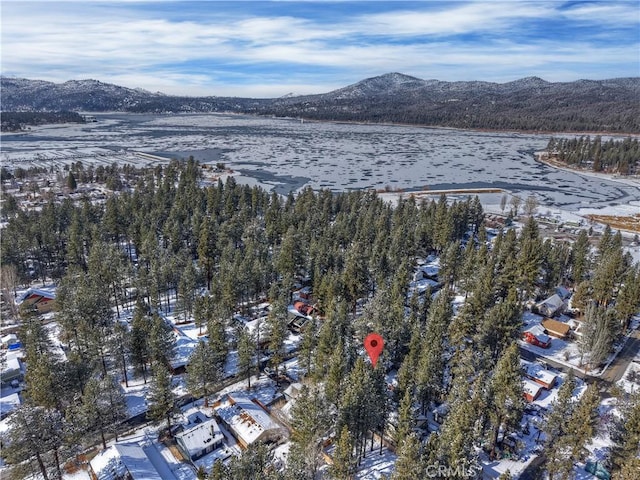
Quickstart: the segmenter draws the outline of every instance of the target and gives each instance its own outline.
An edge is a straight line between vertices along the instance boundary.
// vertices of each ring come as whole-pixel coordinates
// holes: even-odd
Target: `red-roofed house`
[[[551,339],[544,329],[540,324],[536,324],[523,332],[523,338],[527,343],[544,348],[548,348],[551,343]]]

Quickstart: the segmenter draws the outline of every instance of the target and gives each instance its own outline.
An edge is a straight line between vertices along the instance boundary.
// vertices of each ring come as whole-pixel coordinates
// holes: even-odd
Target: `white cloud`
[[[540,72],[556,72],[555,79],[572,79],[596,75],[600,78],[633,74],[633,67],[638,71],[638,38],[624,38],[614,29],[584,29],[585,24],[606,25],[615,19],[620,26],[638,24],[638,9],[627,3],[582,4],[562,11],[558,2],[482,2],[467,3],[451,2],[437,7],[427,2],[421,10],[399,10],[363,15],[356,13],[336,18],[334,24],[288,15],[285,1],[279,14],[259,16],[248,13],[227,18],[223,12],[208,7],[200,19],[187,16],[162,18],[152,9],[129,8],[127,2],[52,3],[3,2],[2,29],[2,74],[57,80],[91,77],[131,86],[174,93],[257,96],[277,96],[289,93],[320,93],[366,77],[392,71],[399,71],[421,77],[448,80],[510,80],[529,75],[545,76]],[[577,21],[582,33],[571,40],[556,41],[552,38],[519,35],[527,32],[528,23],[545,19],[565,22],[568,32]],[[486,40],[472,42],[464,36],[478,34]]]

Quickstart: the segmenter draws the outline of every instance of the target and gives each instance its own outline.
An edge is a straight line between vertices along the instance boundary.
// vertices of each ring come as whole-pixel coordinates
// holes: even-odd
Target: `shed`
[[[289,385],[283,392],[285,399],[289,400],[296,399],[299,395],[303,387],[302,383],[297,382]]]
[[[555,320],[547,318],[542,320],[541,324],[548,334],[554,337],[561,339],[565,339],[569,336],[571,331],[570,326],[566,323]]]
[[[15,334],[11,333],[3,336],[2,335],[1,342],[3,348],[7,348],[12,345],[18,343],[19,343],[18,337]]]

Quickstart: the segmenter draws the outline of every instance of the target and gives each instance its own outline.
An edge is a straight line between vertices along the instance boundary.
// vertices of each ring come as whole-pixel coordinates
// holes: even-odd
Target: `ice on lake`
[[[594,208],[640,200],[640,189],[637,183],[625,183],[556,169],[535,161],[534,152],[545,148],[550,135],[503,132],[485,132],[405,126],[308,122],[287,119],[217,114],[145,115],[124,114],[97,114],[98,122],[85,125],[58,125],[37,127],[26,134],[2,136],[2,164],[36,161],[46,165],[48,161],[63,162],[67,159],[103,162],[133,162],[132,152],[145,152],[169,157],[184,158],[190,155],[202,162],[222,162],[241,174],[241,179],[269,185],[281,194],[307,186],[341,191],[355,189],[431,190],[457,188],[503,188],[525,196],[534,193],[542,204],[560,206],[571,211],[586,207]]]

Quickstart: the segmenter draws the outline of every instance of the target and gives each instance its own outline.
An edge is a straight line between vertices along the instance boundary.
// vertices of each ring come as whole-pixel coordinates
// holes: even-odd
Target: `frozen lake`
[[[290,119],[278,119],[231,115],[154,115],[100,114],[97,123],[82,125],[61,125],[38,127],[25,134],[2,136],[2,163],[34,162],[57,167],[67,161],[125,162],[133,151],[180,158],[192,155],[201,162],[221,162],[241,173],[238,181],[261,182],[283,193],[308,185],[338,191],[353,189],[400,189],[404,190],[494,187],[507,189],[525,196],[535,192],[541,204],[558,206],[568,210],[634,203],[640,199],[640,189],[637,182],[621,182],[559,170],[536,162],[532,153],[545,148],[550,135],[495,132],[484,132],[402,126],[364,125],[333,123],[304,123]]]

